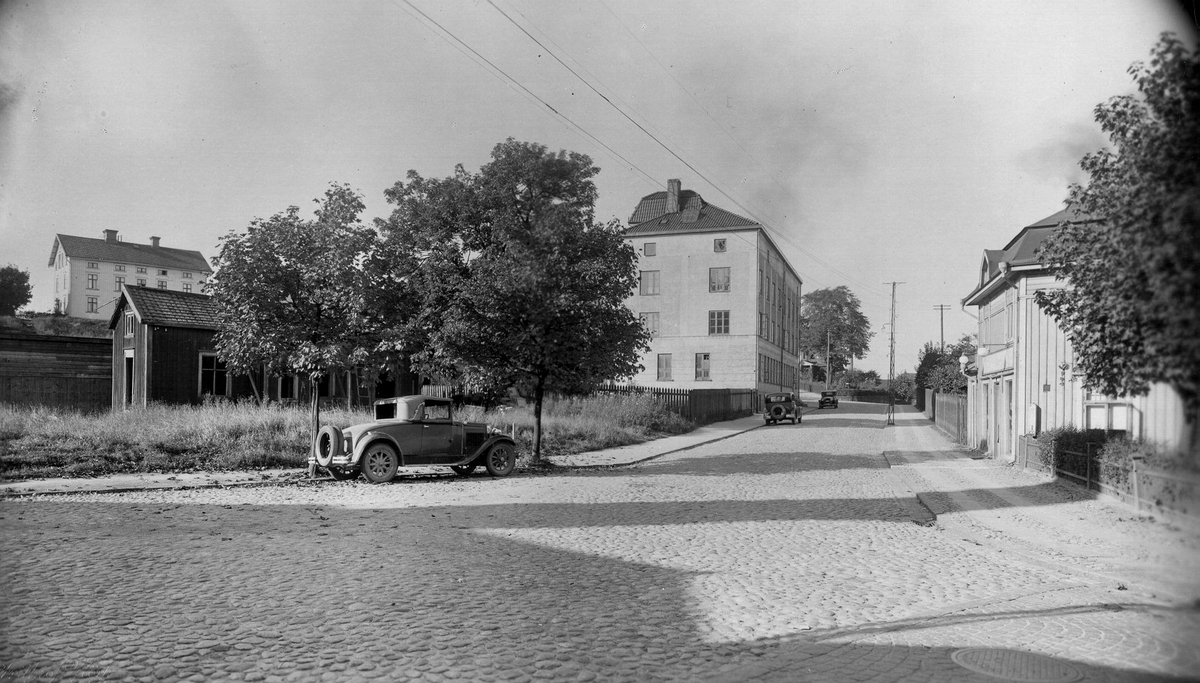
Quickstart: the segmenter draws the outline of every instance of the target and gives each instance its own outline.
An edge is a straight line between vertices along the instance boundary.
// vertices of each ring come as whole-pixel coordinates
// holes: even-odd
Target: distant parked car
[[[789,419],[793,425],[801,421],[800,404],[791,393],[776,393],[766,395],[764,418],[767,425]]]
[[[466,476],[482,465],[491,476],[506,476],[515,468],[516,448],[513,439],[486,424],[459,422],[452,420],[451,400],[420,396],[380,399],[374,403],[375,421],[340,429],[327,424],[319,432],[309,461],[328,470],[336,480],[354,479],[360,472],[368,482],[383,483],[392,480],[401,467],[437,465],[449,466],[459,475]]]
[[[826,407],[838,408],[838,399],[836,391],[822,391],[820,397],[817,408],[822,409]]]

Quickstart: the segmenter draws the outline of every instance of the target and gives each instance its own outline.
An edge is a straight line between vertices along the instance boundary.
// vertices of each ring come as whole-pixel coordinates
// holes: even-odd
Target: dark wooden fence
[[[595,393],[600,394],[641,395],[652,395],[670,410],[691,421],[702,424],[738,418],[754,414],[759,400],[758,392],[753,389],[690,389],[655,387],[647,387],[638,385],[609,383],[600,387]]]
[[[108,410],[111,406],[112,341],[108,339],[17,334],[0,334],[0,403],[24,406],[40,406],[89,412]]]

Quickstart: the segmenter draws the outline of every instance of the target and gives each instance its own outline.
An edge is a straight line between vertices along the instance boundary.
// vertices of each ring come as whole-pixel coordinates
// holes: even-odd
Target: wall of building
[[[626,303],[635,314],[657,312],[659,317],[659,332],[652,338],[650,351],[642,357],[643,370],[632,379],[639,384],[702,388],[747,388],[753,385],[756,362],[754,354],[757,320],[756,307],[757,285],[757,242],[754,231],[636,237],[627,240],[639,254],[639,271],[658,271],[660,275],[660,293],[656,295],[633,294]],[[730,268],[729,292],[709,292],[710,268]],[[709,311],[729,311],[729,334],[709,334]],[[710,380],[698,382],[695,377],[695,355],[699,353],[709,353]],[[670,354],[672,358],[672,379],[670,383],[658,381],[658,354]],[[714,251],[714,240],[725,239],[725,252]],[[647,243],[653,244],[654,255],[646,256]]]
[[[108,339],[17,334],[0,334],[0,403],[12,405],[39,406],[85,411],[97,411],[107,407],[107,397],[111,378],[107,358],[110,343]]]
[[[1011,459],[1019,437],[1066,426],[1124,429],[1131,437],[1148,439],[1168,448],[1185,448],[1191,437],[1182,400],[1170,386],[1155,383],[1146,396],[1106,397],[1086,389],[1076,367],[1073,348],[1065,331],[1037,305],[1034,296],[1036,292],[1064,286],[1050,275],[1033,275],[1019,278],[1016,288],[1008,287],[980,307],[980,338],[997,341],[1010,324],[1015,331],[1010,346],[981,347],[977,362],[978,374],[969,387],[971,422],[969,430],[970,445],[986,449],[996,458]],[[1005,381],[1013,380],[1013,394],[1010,400],[1006,395]],[[1008,424],[1005,411],[1012,409],[1012,423]]]
[[[147,287],[159,287],[162,282],[167,290],[199,292],[207,277],[208,272],[158,268],[144,264],[98,261],[61,256],[55,263],[55,297],[62,302],[62,311],[68,316],[96,319],[107,319],[111,316],[120,297],[120,287],[117,283],[117,277],[124,277],[126,285],[135,286],[143,279]],[[97,308],[95,312],[88,312],[89,297],[96,298]],[[90,275],[96,276],[95,289],[89,287]]]

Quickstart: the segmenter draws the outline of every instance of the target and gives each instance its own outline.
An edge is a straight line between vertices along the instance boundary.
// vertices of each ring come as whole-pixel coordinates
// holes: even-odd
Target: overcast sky
[[[382,192],[412,168],[426,176],[448,176],[457,163],[476,171],[497,143],[509,137],[589,154],[600,168],[598,216],[626,221],[640,198],[677,177],[711,203],[763,222],[804,281],[804,291],[847,284],[859,297],[876,333],[869,356],[855,367],[887,373],[890,281],[897,281],[896,370],[912,369],[922,343],[939,339],[939,306],[944,304],[947,341],[976,329],[958,303],[974,288],[983,249],[1002,247],[1020,228],[1060,210],[1069,183],[1081,180],[1078,159],[1106,142],[1091,116],[1097,103],[1134,89],[1126,68],[1147,57],[1159,34],[1169,29],[1194,40],[1193,23],[1172,4],[1149,2],[886,2],[710,1],[376,0],[337,2],[97,2],[8,2],[0,5],[0,263],[12,263],[31,272],[34,311],[52,308],[54,282],[47,262],[55,233],[97,237],[110,228],[139,244],[161,235],[163,244],[215,255],[218,237],[296,204],[307,210],[332,181],[348,183],[366,195],[366,219],[389,214]]]

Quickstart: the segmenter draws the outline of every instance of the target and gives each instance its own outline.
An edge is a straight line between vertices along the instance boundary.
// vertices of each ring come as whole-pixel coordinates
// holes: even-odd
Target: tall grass
[[[549,398],[544,401],[542,419],[542,456],[566,455],[634,444],[668,435],[686,433],[696,426],[667,409],[651,395],[604,395],[584,398]],[[473,419],[485,419],[490,425],[507,433],[514,433],[521,454],[532,454],[534,427],[533,406],[483,412],[478,410]]]
[[[201,406],[151,406],[145,409],[95,415],[0,405],[0,479],[98,476],[118,473],[253,470],[263,468],[297,468],[306,466],[309,449],[309,413],[304,409],[245,401],[212,403]],[[691,430],[693,425],[667,410],[650,396],[608,396],[579,399],[547,399],[543,411],[543,455],[562,455],[625,445]],[[519,451],[531,454],[534,424],[532,407],[490,411],[470,407],[458,413],[457,418],[485,422],[507,433],[515,430]],[[371,410],[322,409],[321,423],[343,427],[372,420]]]
[[[248,401],[212,403],[201,406],[172,406],[152,405],[146,409],[93,415],[46,409],[0,406],[0,477],[9,478],[92,476],[128,472],[168,472],[246,470],[305,466],[308,453],[310,418],[306,411],[272,404],[260,406]],[[321,422],[343,426],[369,419],[369,411],[323,410]]]

